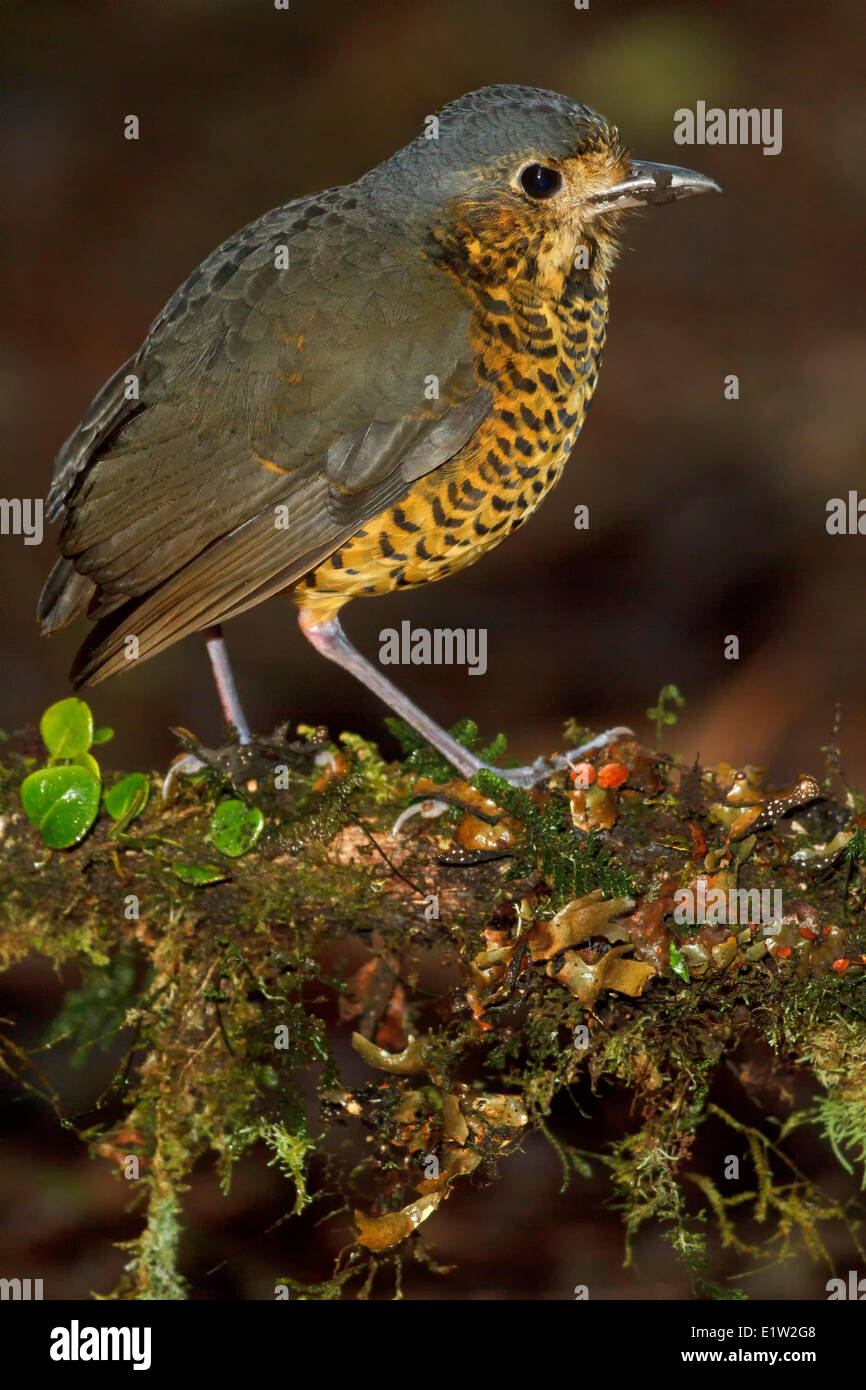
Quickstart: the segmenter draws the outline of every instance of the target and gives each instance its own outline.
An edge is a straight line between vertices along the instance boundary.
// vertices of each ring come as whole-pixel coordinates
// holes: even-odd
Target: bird
[[[609,287],[624,218],[637,209],[720,189],[715,181],[696,171],[634,159],[615,126],[587,106],[548,90],[499,83],[447,103],[410,143],[354,182],[300,198],[260,216],[210,254],[168,301],[138,350],[106,383],[57,456],[46,508],[49,520],[62,522],[58,558],[41,594],[36,614],[46,635],[85,615],[93,625],[71,668],[74,688],[90,687],[196,632],[203,632],[226,719],[243,745],[251,740],[222,633],[223,622],[276,595],[292,596],[302,632],[319,652],[359,678],[466,778],[485,764],[427,716],[349,642],[337,616],[347,602],[454,576],[522,526],[562,475],[593,397],[606,335]],[[563,761],[540,758],[528,766],[497,772],[530,787]],[[619,731],[613,730],[574,751],[576,756]]]

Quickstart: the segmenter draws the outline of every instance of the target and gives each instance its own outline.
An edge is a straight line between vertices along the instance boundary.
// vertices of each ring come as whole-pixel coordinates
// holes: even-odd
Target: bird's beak
[[[587,206],[591,209],[600,211],[619,210],[646,205],[660,205],[710,191],[722,192],[720,186],[707,176],[689,169],[637,160],[631,160],[627,179],[589,198]]]

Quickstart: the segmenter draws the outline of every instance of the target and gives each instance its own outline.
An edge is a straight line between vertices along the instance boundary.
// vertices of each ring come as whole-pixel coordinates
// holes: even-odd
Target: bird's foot
[[[207,770],[208,764],[194,754],[186,753],[177,756],[172,762],[163,780],[162,787],[162,799],[166,801],[171,800],[176,793],[179,776],[192,775]]]
[[[301,745],[289,745],[286,725],[281,725],[270,738],[251,738],[233,741],[218,749],[212,749],[202,746],[189,731],[182,729],[175,730],[187,750],[173,761],[163,782],[162,795],[166,801],[175,794],[179,777],[195,775],[202,772],[212,772],[235,787],[255,792],[261,779],[272,774],[274,764],[296,752]]]
[[[548,758],[540,757],[532,764],[518,768],[502,769],[491,765],[478,758],[466,749],[460,748],[458,754],[450,753],[449,760],[468,782],[478,771],[486,770],[520,788],[530,789],[546,781],[558,772],[571,770],[582,757],[619,739],[634,736],[634,731],[626,726],[619,726],[603,732],[578,747]],[[411,817],[419,815],[425,820],[439,817],[454,804],[453,798],[445,799],[427,797],[413,803],[402,812],[393,826],[392,835],[396,838]]]
[[[256,752],[251,744],[231,744],[216,750],[198,746],[197,752],[187,752],[174,759],[163,781],[162,800],[170,800],[176,792],[179,776],[193,776],[202,772],[212,772],[229,781],[235,786],[250,786],[251,764]]]
[[[523,767],[504,769],[493,767],[467,752],[464,759],[466,766],[458,770],[469,778],[482,769],[491,771],[497,776],[525,789],[530,789],[549,779],[556,772],[569,770],[585,755],[621,738],[634,736],[634,731],[626,726],[619,726],[603,732],[576,748],[550,757],[540,757],[531,764]]]

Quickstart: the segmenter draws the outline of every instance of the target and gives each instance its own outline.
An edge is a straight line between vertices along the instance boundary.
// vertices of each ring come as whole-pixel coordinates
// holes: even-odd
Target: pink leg
[[[489,766],[461,745],[426,715],[375,667],[354,648],[345,635],[337,617],[317,623],[309,611],[300,610],[299,624],[306,637],[320,653],[354,675],[411,726],[465,778],[471,778],[478,770]],[[621,727],[607,731],[579,748],[551,759],[540,758],[530,766],[508,769],[491,768],[497,775],[522,786],[531,786],[549,777],[555,769],[567,767],[572,760],[619,737],[630,735],[632,730]]]
[[[251,740],[250,730],[239,698],[221,628],[217,625],[206,630],[205,634],[207,650],[225,719],[236,730],[240,744],[248,744]]]

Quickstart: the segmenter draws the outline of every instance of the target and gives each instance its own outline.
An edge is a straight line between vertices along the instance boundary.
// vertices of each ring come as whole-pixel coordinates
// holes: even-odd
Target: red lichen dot
[[[846,958],[840,958],[832,962],[832,969],[838,973],[841,973],[848,969],[850,965],[850,960]]]
[[[622,785],[628,778],[628,768],[619,763],[609,763],[602,766],[598,772],[598,785],[603,788],[616,788]]]
[[[591,763],[583,762],[572,766],[570,775],[572,781],[577,787],[585,788],[592,784],[595,780],[596,774],[595,768]]]

